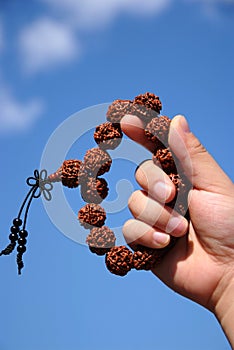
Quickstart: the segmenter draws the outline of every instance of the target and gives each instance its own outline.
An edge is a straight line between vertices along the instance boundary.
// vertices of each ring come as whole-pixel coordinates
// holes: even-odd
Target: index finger
[[[153,153],[155,149],[155,144],[146,137],[144,129],[144,125],[142,121],[136,116],[132,115],[126,115],[122,118],[121,123],[121,128],[124,133],[130,138],[134,141],[140,144],[151,152]]]

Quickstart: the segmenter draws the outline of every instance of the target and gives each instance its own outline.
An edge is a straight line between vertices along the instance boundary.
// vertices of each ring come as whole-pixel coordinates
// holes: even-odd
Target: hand
[[[233,326],[234,306],[234,186],[232,181],[223,171],[194,135],[190,131],[186,119],[180,115],[172,119],[169,135],[169,145],[181,164],[185,173],[190,180],[193,186],[189,193],[188,201],[191,221],[189,223],[183,218],[167,208],[164,208],[164,204],[172,200],[175,195],[175,188],[167,175],[150,161],[144,162],[136,172],[136,179],[144,190],[134,192],[129,200],[129,207],[135,218],[125,223],[123,230],[127,242],[139,243],[154,248],[167,245],[169,241],[168,233],[180,238],[173,249],[165,256],[160,264],[153,270],[154,274],[175,291],[195,301],[215,313],[230,341],[234,344],[234,330]],[[145,138],[142,122],[136,116],[126,116],[122,119],[121,126],[126,135],[151,150],[153,145]]]

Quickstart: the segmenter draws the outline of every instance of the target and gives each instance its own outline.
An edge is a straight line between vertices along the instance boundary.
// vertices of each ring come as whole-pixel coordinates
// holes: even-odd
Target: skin
[[[137,243],[150,247],[157,248],[164,247],[170,242],[170,235],[180,237],[175,247],[167,254],[159,265],[152,272],[173,290],[203,306],[212,312],[220,323],[233,349],[234,347],[234,212],[234,184],[190,130],[186,119],[182,116],[176,116],[171,123],[169,135],[169,144],[171,149],[177,157],[192,185],[188,198],[190,215],[190,222],[164,205],[172,200],[176,193],[175,188],[168,176],[150,160],[142,163],[136,172],[136,178],[142,189],[133,193],[129,199],[129,208],[134,217],[126,222],[123,228],[123,233],[129,245]],[[121,122],[122,129],[127,136],[152,151],[152,143],[147,140],[144,134],[144,125],[136,116],[125,116]]]

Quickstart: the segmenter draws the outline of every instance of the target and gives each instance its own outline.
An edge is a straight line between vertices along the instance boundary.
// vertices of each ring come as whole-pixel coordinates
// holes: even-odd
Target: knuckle
[[[191,155],[195,155],[207,153],[207,150],[206,149],[197,138],[194,138],[192,142],[191,143],[190,147],[191,151]]]

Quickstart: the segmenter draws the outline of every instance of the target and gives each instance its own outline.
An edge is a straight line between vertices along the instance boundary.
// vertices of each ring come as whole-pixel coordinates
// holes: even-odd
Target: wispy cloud
[[[18,42],[22,60],[22,64],[25,71],[31,73],[50,69],[78,58],[81,53],[81,47],[77,37],[81,37],[84,30],[91,32],[98,28],[102,28],[113,22],[116,17],[122,13],[128,13],[132,15],[144,16],[148,15],[159,14],[168,7],[173,0],[135,0],[100,0],[96,1],[90,0],[39,0],[48,5],[51,11],[51,17],[44,17],[40,18],[23,28],[19,36]],[[62,20],[58,21],[53,18],[58,16]]]
[[[44,108],[44,104],[38,99],[34,99],[31,101],[23,103],[18,101],[13,95],[10,90],[5,87],[1,86],[0,91],[0,132],[7,132],[21,130],[26,130],[30,128],[42,113]]]
[[[67,17],[71,23],[79,28],[87,29],[91,29],[104,26],[114,20],[118,15],[126,12],[132,15],[138,14],[142,16],[159,14],[171,4],[173,0],[107,0],[100,0],[96,1],[90,0],[40,0],[43,2],[48,4],[56,13],[59,12],[63,14],[63,17]]]
[[[73,30],[66,25],[51,18],[47,17],[44,17],[37,20],[23,29],[20,34],[19,39],[19,47],[25,70],[32,73],[46,69],[56,67],[58,64],[70,61],[79,55],[80,48]]]
[[[18,45],[22,60],[21,60],[24,71],[31,73],[36,73],[41,71],[45,71],[78,58],[82,51],[79,39],[85,31],[91,34],[96,30],[105,28],[109,25],[119,16],[123,14],[142,17],[151,16],[156,16],[167,10],[177,0],[100,0],[96,1],[92,0],[37,0],[46,5],[45,12],[47,16],[40,17],[24,26],[19,33],[18,38]],[[0,88],[0,132],[4,131],[23,130],[31,127],[36,120],[40,117],[44,109],[44,105],[41,100],[34,98],[30,101],[19,101],[4,83]],[[225,11],[229,13],[234,11],[234,0],[179,0],[188,4],[197,4],[209,15]],[[3,18],[0,16],[0,55],[5,49],[5,43],[3,22]],[[0,84],[2,80],[0,76]]]
[[[45,12],[46,16],[39,17],[32,21],[27,23],[20,31],[17,38],[23,71],[29,73],[37,73],[43,71],[48,71],[78,58],[81,53],[81,46],[78,38],[81,37],[84,31],[91,33],[98,28],[101,29],[112,23],[117,16],[126,13],[131,15],[144,16],[158,14],[167,8],[173,0],[131,0],[100,0],[96,1],[90,0],[38,0],[45,3],[48,7]],[[40,100],[35,98],[30,101],[25,102],[18,99],[15,96],[6,86],[0,76],[0,83],[3,83],[0,89],[0,132],[7,132],[15,130],[22,130],[29,129],[41,115],[44,109],[44,103]],[[1,18],[0,19],[0,52],[4,45],[3,28]]]
[[[56,12],[60,11],[65,16],[67,16],[72,23],[79,28],[86,29],[91,29],[99,27],[102,27],[111,22],[121,13],[130,13],[128,14],[143,16],[151,14],[157,14],[168,7],[173,0],[144,0],[146,1],[138,0],[90,0],[40,0],[46,3]]]
[[[30,101],[23,102],[18,100],[7,85],[3,77],[3,71],[0,71],[0,133],[10,133],[16,131],[28,130],[41,115],[44,109],[44,103],[40,100],[35,98]],[[0,54],[5,47],[5,43],[3,23],[0,17]]]

